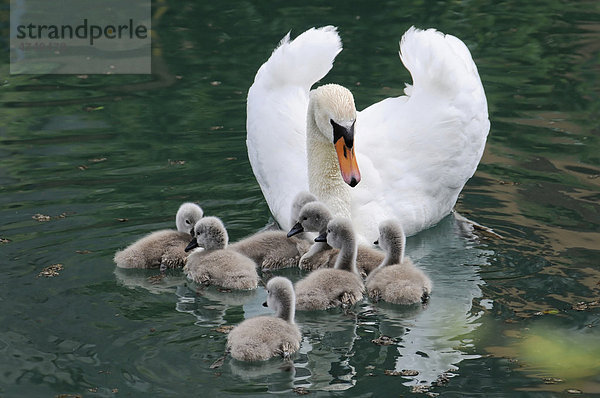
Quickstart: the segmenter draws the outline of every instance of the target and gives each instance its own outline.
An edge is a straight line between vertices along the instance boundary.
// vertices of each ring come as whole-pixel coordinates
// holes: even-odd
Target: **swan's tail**
[[[330,26],[319,28],[312,28],[306,31],[291,41],[289,32],[282,40],[279,45],[273,52],[269,60],[262,65],[255,78],[255,83],[278,86],[287,84],[298,85],[308,90],[313,84],[325,76],[332,67],[334,59],[342,49],[341,40],[335,27]]]
[[[448,95],[453,96],[465,88],[482,87],[476,66],[466,45],[459,39],[454,36],[440,32],[433,29],[422,30],[411,27],[403,36],[400,43],[400,57],[405,67],[409,70],[413,80],[412,87],[408,85],[404,92],[409,96],[413,95],[415,90],[425,90],[429,92],[434,92],[438,95]]]

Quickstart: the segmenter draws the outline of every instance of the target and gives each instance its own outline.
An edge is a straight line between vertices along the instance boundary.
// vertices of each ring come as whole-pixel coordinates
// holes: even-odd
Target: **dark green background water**
[[[600,310],[596,302],[600,296],[600,5],[597,1],[331,2],[323,3],[300,1],[246,2],[157,1],[153,6],[153,76],[8,76],[9,2],[3,2],[0,14],[1,44],[6,55],[0,63],[0,397],[42,396],[189,396],[264,395],[303,387],[319,396],[410,396],[416,384],[433,385],[429,391],[444,396],[561,396],[573,389],[600,396]],[[269,311],[262,308],[264,289],[244,295],[220,293],[212,289],[198,293],[177,272],[153,284],[155,272],[126,272],[114,269],[113,253],[150,231],[174,226],[174,214],[181,201],[199,201],[206,213],[223,218],[233,241],[258,230],[269,222],[269,212],[247,161],[245,142],[245,96],[257,70],[289,29],[293,37],[311,26],[338,25],[345,48],[326,80],[351,87],[359,109],[388,96],[399,95],[409,77],[397,57],[398,40],[409,26],[433,27],[461,38],[471,50],[487,94],[492,128],[479,170],[465,188],[457,206],[462,213],[504,235],[506,239],[487,239],[462,230],[452,218],[408,240],[408,254],[431,275],[436,289],[427,309],[362,304],[349,313],[297,314],[304,338],[292,370],[281,370],[281,359],[253,367],[227,359],[221,368],[209,368],[224,350],[226,335],[214,329]],[[57,278],[38,276],[44,267],[59,263],[64,267]],[[384,370],[418,369],[416,377],[389,376]],[[371,342],[382,334],[397,339],[393,345],[380,346]],[[52,217],[46,223],[33,218],[37,213]],[[297,280],[300,272],[289,270],[282,274]]]

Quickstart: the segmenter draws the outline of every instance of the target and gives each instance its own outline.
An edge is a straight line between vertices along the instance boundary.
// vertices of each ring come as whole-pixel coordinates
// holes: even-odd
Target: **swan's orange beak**
[[[356,186],[360,182],[361,178],[355,155],[353,146],[351,147],[347,146],[343,137],[340,137],[334,144],[336,151],[342,176],[345,182],[352,187]]]
[[[336,151],[342,176],[345,182],[352,187],[356,186],[360,182],[361,177],[353,147],[354,139],[354,132],[355,120],[350,127],[345,127],[330,119],[330,122],[333,128],[333,141]]]

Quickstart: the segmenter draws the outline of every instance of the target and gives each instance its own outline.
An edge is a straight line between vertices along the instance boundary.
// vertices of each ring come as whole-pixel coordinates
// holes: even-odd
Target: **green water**
[[[600,236],[600,5],[597,1],[361,2],[210,2],[158,1],[154,3],[153,76],[9,76],[8,56],[0,60],[0,265],[0,397],[109,396],[260,396],[302,387],[316,396],[412,396],[416,385],[432,385],[428,391],[443,396],[567,396],[569,389],[600,396],[600,309]],[[175,271],[157,282],[156,271],[118,271],[111,260],[115,251],[151,231],[173,227],[174,212],[182,201],[197,201],[207,213],[223,218],[234,241],[269,224],[269,211],[247,161],[245,142],[245,95],[257,70],[283,35],[327,24],[338,25],[345,48],[326,80],[351,87],[359,109],[388,96],[398,95],[409,77],[396,56],[398,39],[409,26],[434,27],[462,38],[471,50],[487,94],[492,127],[482,162],[460,197],[457,210],[505,236],[502,240],[471,234],[449,216],[437,226],[408,239],[408,255],[432,277],[436,289],[427,308],[403,308],[363,303],[348,312],[334,311],[296,316],[303,333],[302,347],[290,368],[277,359],[256,366],[227,359],[219,369],[209,366],[223,354],[226,337],[217,327],[237,324],[247,317],[270,312],[262,307],[264,288],[247,294],[225,294],[212,289],[199,291]],[[8,53],[8,2],[3,2],[0,17],[3,49]],[[418,376],[386,376],[385,370],[418,369]],[[44,267],[62,263],[58,277],[39,276]],[[385,334],[396,339],[394,344],[380,347],[371,341]],[[289,270],[280,273],[297,280],[301,271]]]

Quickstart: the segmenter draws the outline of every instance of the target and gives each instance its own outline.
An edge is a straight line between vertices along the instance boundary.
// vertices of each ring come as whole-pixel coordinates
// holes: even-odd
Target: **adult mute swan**
[[[336,56],[343,49],[335,27],[310,28],[292,41],[288,33],[258,71],[247,98],[247,144],[250,163],[271,211],[282,228],[290,230],[289,204],[298,192],[308,190],[329,207],[335,216],[350,217],[360,242],[373,242],[378,236],[378,224],[391,217],[401,221],[406,235],[412,235],[435,224],[450,213],[464,184],[474,173],[483,152],[489,127],[486,97],[475,65],[465,44],[457,38],[432,29],[422,30],[411,27],[400,41],[400,58],[412,76],[413,84],[406,86],[403,96],[385,99],[357,113],[351,92],[340,85],[325,85],[311,91],[311,87],[328,73]]]

